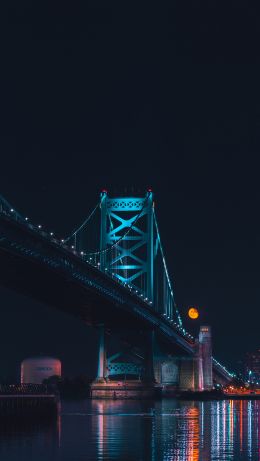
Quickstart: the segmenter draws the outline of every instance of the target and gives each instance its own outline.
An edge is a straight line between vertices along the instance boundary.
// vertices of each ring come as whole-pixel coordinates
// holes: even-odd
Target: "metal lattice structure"
[[[145,368],[143,363],[140,362],[140,357],[138,361],[133,361],[133,356],[135,359],[135,354],[131,354],[131,361],[125,362],[127,361],[122,361],[123,355],[124,357],[124,352],[120,352],[110,356],[107,360],[107,376],[126,375],[134,375],[140,377],[144,375]],[[120,361],[117,359],[121,359]]]
[[[153,196],[151,192],[147,193],[146,197],[142,198],[109,198],[106,192],[102,192],[101,197],[101,232],[100,247],[101,253],[100,268],[104,271],[106,270],[114,274],[123,283],[142,290],[148,299],[153,303],[153,276],[154,256],[153,251],[154,247],[153,242]],[[111,251],[103,251],[111,248]]]

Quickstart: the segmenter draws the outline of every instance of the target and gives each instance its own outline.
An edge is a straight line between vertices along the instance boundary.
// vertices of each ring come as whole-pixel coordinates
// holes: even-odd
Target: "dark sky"
[[[101,188],[107,187],[111,194],[121,195],[132,190],[144,192],[148,184],[153,187],[162,236],[170,272],[173,276],[177,303],[184,314],[191,303],[200,306],[202,321],[212,325],[215,355],[232,367],[246,351],[260,347],[259,340],[260,219],[259,214],[259,135],[260,113],[259,18],[254,10],[240,0],[221,8],[216,1],[208,1],[206,6],[199,1],[189,2],[182,9],[173,1],[154,8],[121,2],[97,2],[45,2],[32,6],[33,1],[7,2],[1,18],[1,72],[0,181],[2,194],[20,211],[45,227],[64,235],[80,223],[96,203]],[[78,321],[32,301],[1,289],[1,338],[0,359],[3,374],[14,373],[21,358],[41,352],[61,356],[67,373],[85,372],[93,368],[92,332]]]

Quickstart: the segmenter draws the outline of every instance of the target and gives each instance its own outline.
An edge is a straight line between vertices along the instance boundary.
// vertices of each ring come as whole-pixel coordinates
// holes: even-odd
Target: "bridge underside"
[[[118,305],[99,295],[95,292],[87,289],[79,283],[59,273],[34,262],[27,260],[16,255],[11,255],[0,249],[0,279],[2,285],[12,290],[75,316],[79,318],[85,323],[94,327],[104,324],[107,332],[118,337],[134,346],[142,346],[143,340],[143,332],[151,330],[147,322],[134,315],[129,311],[123,309]],[[172,353],[181,354],[186,354],[178,344],[171,343],[171,347]]]
[[[59,309],[80,318],[87,324],[96,327],[103,326],[105,332],[117,338],[127,346],[139,352],[146,362],[150,360],[147,348],[149,332],[155,333],[158,349],[154,369],[157,380],[161,382],[169,380],[171,375],[172,382],[176,382],[176,358],[183,358],[183,370],[192,366],[194,354],[194,345],[190,343],[176,331],[157,313],[122,286],[96,268],[81,260],[72,253],[47,240],[44,236],[29,230],[20,224],[4,218],[0,218],[0,283],[13,290]]]

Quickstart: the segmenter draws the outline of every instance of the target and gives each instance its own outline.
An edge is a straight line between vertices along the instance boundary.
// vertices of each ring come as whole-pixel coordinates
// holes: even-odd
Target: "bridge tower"
[[[211,330],[210,326],[201,326],[199,334],[198,346],[199,350],[198,349],[199,358],[202,363],[202,374],[203,384],[204,390],[210,390],[213,388],[212,365],[212,349]]]
[[[153,305],[154,291],[154,229],[153,192],[149,189],[144,197],[125,197],[113,198],[109,197],[107,191],[102,190],[100,200],[101,219],[100,228],[100,270],[111,274],[127,286],[141,293],[145,300]],[[133,363],[113,363],[114,358],[122,356],[121,351],[106,359],[105,329],[103,325],[99,330],[98,374],[96,380],[97,384],[105,383],[109,377],[113,375],[115,370],[120,370],[120,374],[127,375],[131,368],[131,374],[135,374],[140,377],[140,365]],[[145,340],[145,347],[143,369],[143,379],[147,382],[154,382],[153,358],[154,331],[148,331]]]

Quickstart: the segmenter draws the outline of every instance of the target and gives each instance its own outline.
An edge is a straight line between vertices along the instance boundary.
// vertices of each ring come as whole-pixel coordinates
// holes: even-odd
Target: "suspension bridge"
[[[93,397],[115,395],[115,386],[122,382],[123,377],[133,378],[129,389],[141,389],[144,393],[154,385],[186,390],[200,390],[212,388],[213,382],[224,383],[232,379],[233,375],[211,355],[210,327],[202,327],[198,338],[194,338],[184,327],[178,307],[175,301],[174,292],[166,261],[155,210],[153,192],[149,188],[144,197],[110,197],[105,189],[101,192],[99,201],[84,221],[65,238],[57,238],[54,234],[43,229],[41,225],[34,225],[29,219],[18,212],[4,197],[0,196],[0,283],[16,291],[33,297],[79,317],[86,323],[97,328],[99,332],[99,347],[97,361],[97,376],[93,388]],[[118,348],[109,354],[110,344],[116,342]]]

